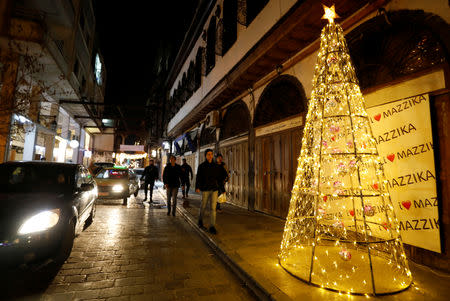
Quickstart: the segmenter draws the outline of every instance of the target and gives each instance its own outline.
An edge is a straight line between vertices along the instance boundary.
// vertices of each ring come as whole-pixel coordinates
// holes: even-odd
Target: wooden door
[[[262,206],[261,210],[270,213],[272,210],[272,177],[271,178],[273,145],[272,137],[270,136],[262,138],[262,154],[261,161],[262,167],[261,165],[262,179]]]
[[[237,171],[235,167],[235,162],[237,161],[236,146],[234,146],[236,145],[230,146],[230,154],[229,169],[230,175],[229,186],[231,186],[229,193],[233,203],[236,203],[237,199],[237,186],[238,188],[237,181]]]
[[[243,144],[242,142],[242,159],[240,167],[242,176],[241,178],[242,180],[241,186],[242,200],[242,207],[248,208],[249,186],[249,171],[248,173],[249,165],[249,157],[248,146],[248,142],[244,142]]]
[[[226,188],[229,198],[229,202],[242,207],[248,207],[248,191],[246,187],[248,183],[248,171],[247,173],[248,165],[248,143],[244,142],[229,146],[220,148],[220,151],[222,154],[230,175]]]
[[[263,211],[262,210],[262,156],[262,139],[260,138],[256,138],[255,141],[255,160],[254,164],[255,168],[254,184],[255,194],[255,210]]]
[[[241,168],[242,164],[242,145],[238,144],[233,147],[234,149],[234,159],[233,163],[234,175],[233,173],[234,179],[234,183],[235,189],[234,193],[235,203],[239,205],[241,205],[242,201],[242,197],[241,193],[242,187],[242,172]]]
[[[288,212],[292,188],[296,176],[297,162],[301,145],[301,129],[293,129],[287,131],[257,138],[255,142],[255,209],[279,217],[285,218]]]
[[[280,208],[279,212],[279,216],[283,218],[287,216],[291,194],[292,186],[291,182],[292,180],[292,176],[293,164],[296,159],[292,155],[292,138],[293,131],[288,131],[281,135],[280,151],[281,159],[280,157],[281,170],[280,179],[281,185],[281,189],[279,195],[279,204]]]
[[[272,135],[272,149],[270,161],[272,166],[270,171],[271,187],[271,213],[276,216],[280,216],[281,214],[282,193],[282,177],[281,179],[282,171],[281,161],[282,159],[282,150],[281,146],[284,138],[282,135]]]

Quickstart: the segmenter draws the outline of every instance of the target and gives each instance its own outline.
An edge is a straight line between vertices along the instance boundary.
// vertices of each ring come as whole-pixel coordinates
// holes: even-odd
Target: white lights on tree
[[[325,10],[324,18],[330,20],[321,32],[321,43],[318,55],[313,82],[313,89],[307,113],[297,171],[279,255],[279,261],[282,267],[295,276],[315,285],[346,293],[369,294],[391,293],[405,289],[411,284],[412,279],[403,247],[397,222],[387,188],[382,165],[371,130],[355,71],[352,65],[342,29],[335,21],[334,6]]]

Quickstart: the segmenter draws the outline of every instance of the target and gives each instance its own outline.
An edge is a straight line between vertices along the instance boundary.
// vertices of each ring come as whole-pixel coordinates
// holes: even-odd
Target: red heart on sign
[[[375,183],[371,186],[376,190],[380,189],[379,188],[378,183]]]
[[[378,114],[374,116],[374,118],[377,122],[378,121],[381,119],[381,114]]]
[[[391,153],[393,154],[389,154],[387,157],[389,161],[390,160],[392,162],[393,162],[395,158],[395,154]]]
[[[411,206],[411,201],[407,200],[409,201],[402,201],[402,205],[407,209],[408,209],[408,211]]]
[[[351,216],[354,216],[355,212],[354,214],[354,210],[350,210],[349,212]]]

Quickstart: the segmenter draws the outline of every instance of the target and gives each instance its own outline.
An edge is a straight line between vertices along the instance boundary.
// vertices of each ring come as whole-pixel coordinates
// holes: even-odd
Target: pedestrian
[[[144,170],[140,180],[144,180],[144,190],[145,196],[143,201],[146,201],[147,199],[148,186],[150,185],[150,199],[149,203],[152,203],[152,197],[155,180],[159,178],[159,172],[158,168],[154,165],[154,160],[150,158],[149,164]]]
[[[182,171],[183,175],[181,183],[182,187],[182,190],[183,198],[187,198],[188,196],[189,191],[190,187],[190,179],[192,182],[193,174],[192,169],[190,165],[187,164],[187,160],[184,158],[182,159],[183,163],[181,166]]]
[[[164,186],[166,190],[167,194],[167,206],[168,210],[167,215],[170,215],[171,211],[173,216],[175,216],[176,207],[177,203],[177,198],[178,190],[180,186],[182,174],[180,165],[176,164],[176,159],[174,155],[170,155],[169,160],[170,161],[165,167],[163,173],[163,178]]]
[[[196,181],[196,193],[202,192],[202,197],[199,216],[198,225],[200,228],[205,229],[203,225],[203,217],[204,213],[207,203],[211,204],[210,205],[210,225],[209,229],[210,233],[214,234],[218,233],[215,227],[216,215],[216,207],[218,195],[219,186],[219,182],[221,177],[221,171],[219,166],[213,160],[213,152],[210,148],[205,151],[205,161],[199,165],[197,170]]]
[[[216,155],[216,162],[220,167],[220,171],[219,188],[218,193],[219,197],[222,193],[226,193],[225,188],[225,183],[228,182],[229,178],[229,173],[226,165],[224,161],[223,163],[223,158],[222,154],[218,153]],[[220,203],[217,203],[216,209],[217,211],[221,211]]]

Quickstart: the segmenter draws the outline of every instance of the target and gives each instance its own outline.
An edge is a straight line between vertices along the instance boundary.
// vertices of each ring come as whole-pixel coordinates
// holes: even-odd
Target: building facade
[[[0,29],[1,99],[0,162],[11,160],[41,160],[65,162],[76,162],[88,165],[92,154],[95,139],[94,134],[101,132],[101,116],[102,107],[92,104],[103,103],[106,74],[102,57],[95,34],[95,19],[93,11],[92,2],[87,0],[47,2],[37,1],[15,1],[7,0],[1,2],[0,9],[1,24]]]
[[[290,194],[295,177],[302,136],[322,28],[325,24],[322,7],[317,1],[254,1],[220,0],[215,1],[200,1],[198,9],[166,82],[168,89],[165,107],[167,122],[166,134],[172,143],[171,151],[187,159],[194,170],[204,159],[203,150],[210,148],[222,153],[232,175],[227,187],[232,204],[285,219],[289,206]],[[374,128],[383,121],[390,122],[421,99],[429,103],[429,119],[421,119],[427,112],[405,115],[418,120],[397,127],[396,137],[388,137],[381,133],[375,137],[380,148],[391,144],[397,148],[399,143],[389,141],[418,128],[417,124],[431,129],[429,134],[420,134],[416,150],[399,150],[387,155],[386,166],[407,156],[417,154],[420,146],[427,145],[434,150],[434,160],[430,160],[427,173],[434,182],[433,202],[429,202],[436,212],[432,221],[441,238],[439,250],[432,251],[415,243],[407,244],[408,255],[412,260],[450,271],[449,186],[448,174],[450,141],[448,137],[449,89],[449,69],[448,60],[450,41],[449,29],[450,9],[447,1],[348,1],[336,2],[337,22],[342,25],[359,81]],[[398,200],[401,211],[410,211],[410,206],[425,207],[425,200]],[[412,225],[414,219],[401,223],[402,231],[425,230]],[[388,181],[393,191],[401,185],[398,178]],[[408,175],[422,181],[421,171],[417,170]],[[399,108],[385,108],[391,103]]]

